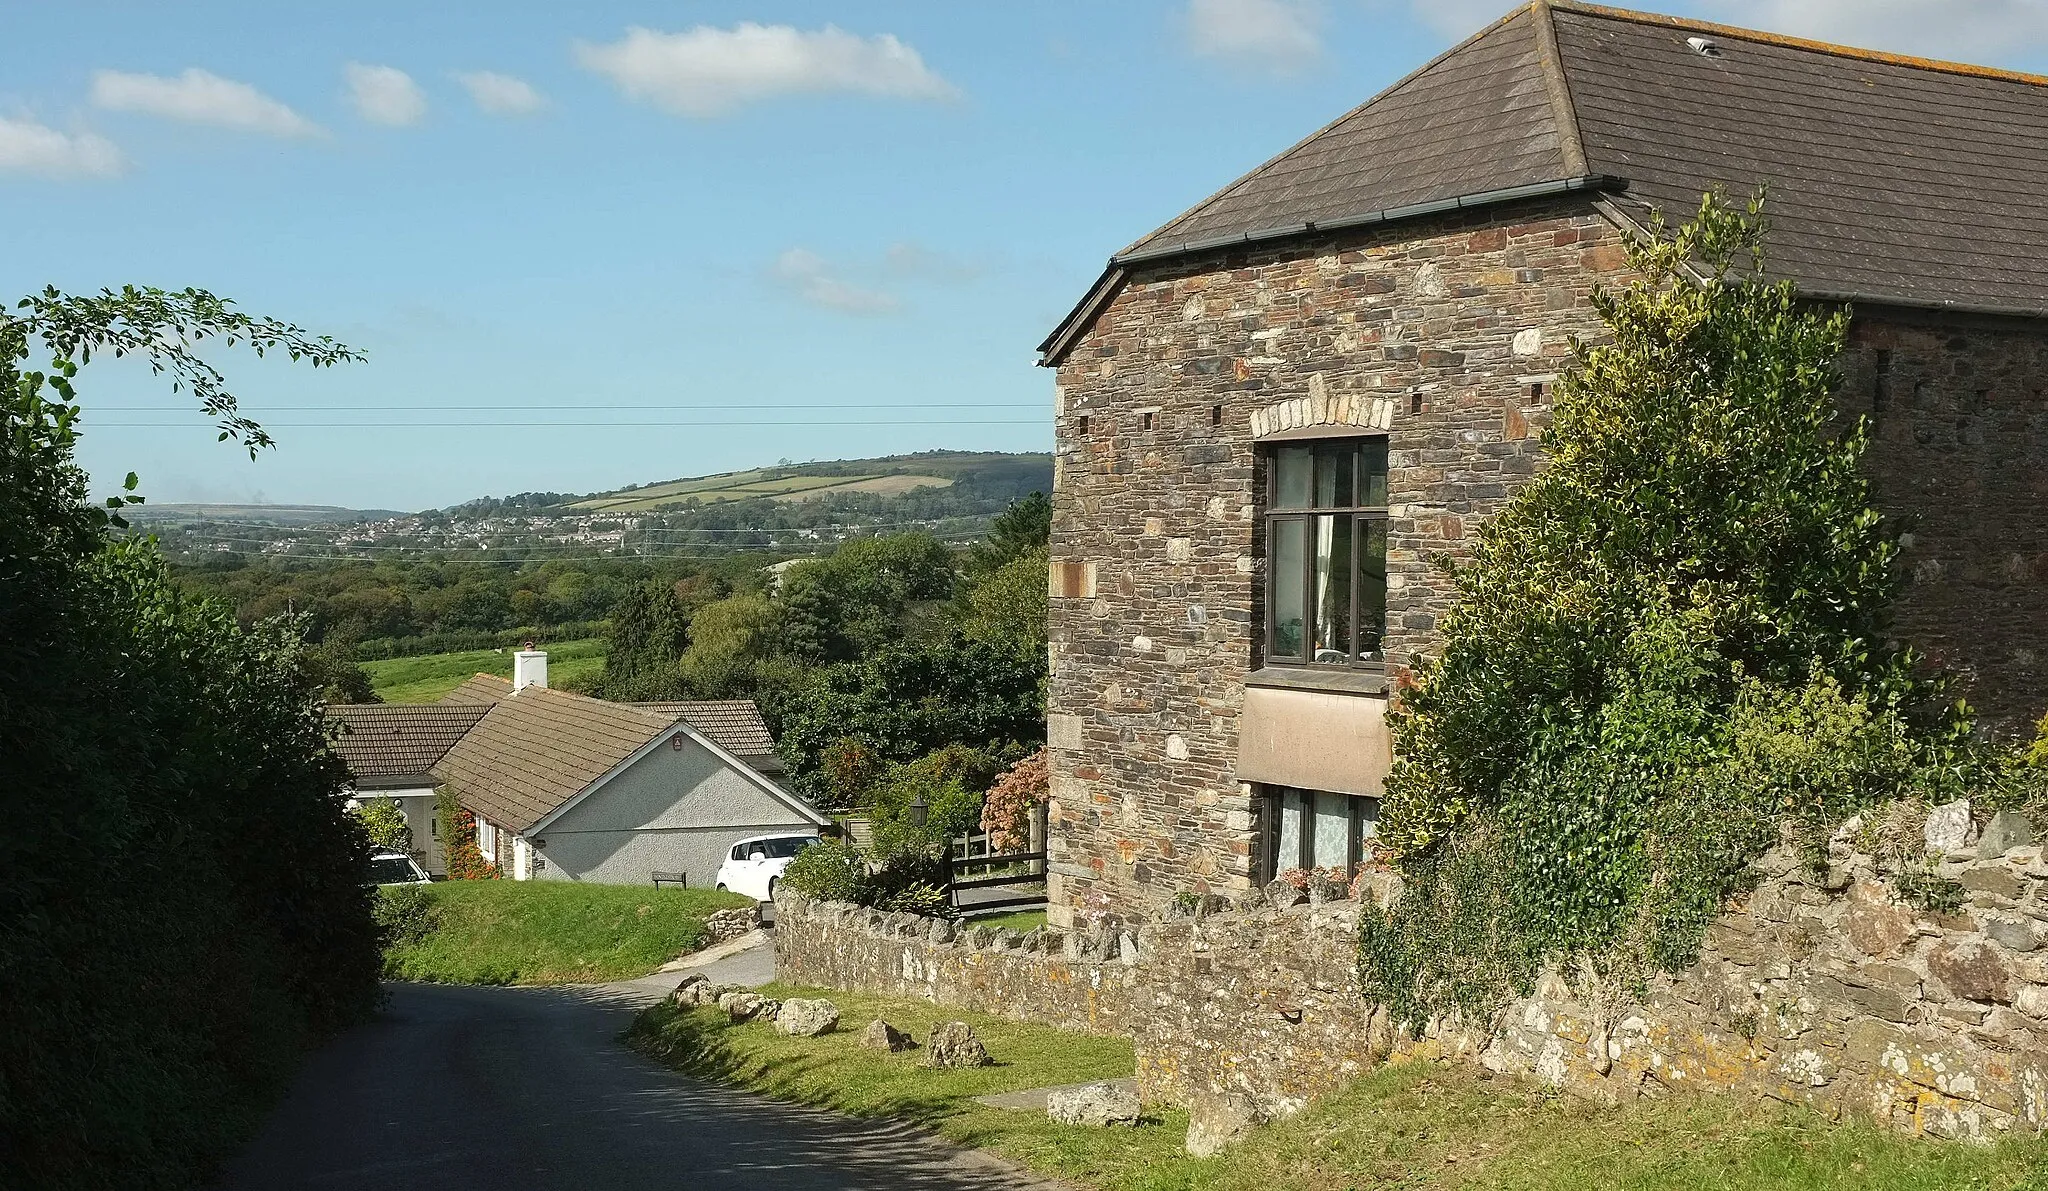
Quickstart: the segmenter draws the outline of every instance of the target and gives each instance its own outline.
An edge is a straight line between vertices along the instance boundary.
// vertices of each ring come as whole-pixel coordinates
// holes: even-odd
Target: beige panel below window
[[[1391,761],[1391,743],[1386,723],[1386,696],[1264,687],[1247,687],[1240,725],[1238,780],[1358,795],[1380,796]]]

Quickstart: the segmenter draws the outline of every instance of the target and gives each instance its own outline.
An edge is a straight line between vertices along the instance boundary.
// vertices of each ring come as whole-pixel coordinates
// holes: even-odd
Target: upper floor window
[[[1266,501],[1267,581],[1265,659],[1268,664],[1353,666],[1382,664],[1386,614],[1387,440],[1383,437],[1317,439],[1269,446]]]

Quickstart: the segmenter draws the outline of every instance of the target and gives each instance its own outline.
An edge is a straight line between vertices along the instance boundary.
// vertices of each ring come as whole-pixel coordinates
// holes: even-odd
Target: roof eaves
[[[1495,206],[1527,199],[1581,192],[1610,193],[1627,189],[1627,180],[1613,175],[1582,175],[1329,219],[1129,251],[1112,258],[1099,282],[1040,347],[1040,366],[1056,366],[1121,285],[1128,267],[1247,244],[1276,242],[1320,232],[1404,221],[1457,210]]]

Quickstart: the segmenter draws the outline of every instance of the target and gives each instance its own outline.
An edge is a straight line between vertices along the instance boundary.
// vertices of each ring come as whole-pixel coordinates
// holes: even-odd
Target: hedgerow
[[[1392,909],[1365,915],[1359,967],[1367,994],[1413,1026],[1451,1009],[1480,1014],[1529,986],[1545,963],[1639,986],[1645,972],[1688,965],[1725,897],[1741,886],[1755,857],[1784,838],[1823,839],[1826,826],[1889,799],[1957,797],[1996,768],[1969,739],[1967,709],[1946,706],[1909,653],[1887,642],[1886,619],[1901,582],[1897,531],[1872,506],[1864,471],[1865,427],[1838,417],[1832,395],[1849,316],[1817,310],[1764,275],[1762,199],[1739,211],[1709,196],[1695,220],[1630,248],[1639,283],[1595,295],[1610,341],[1574,349],[1544,442],[1551,463],[1482,529],[1471,563],[1452,569],[1456,598],[1441,623],[1441,655],[1420,662],[1392,720],[1397,758],[1382,807],[1381,838],[1399,857],[1407,888]]]
[[[367,838],[337,796],[347,772],[329,752],[298,622],[272,621],[244,630],[226,606],[180,595],[150,540],[126,536],[116,513],[87,503],[87,478],[73,459],[79,413],[73,377],[93,352],[135,353],[191,389],[227,436],[256,447],[269,440],[236,412],[217,372],[190,352],[193,341],[218,337],[331,363],[347,351],[282,324],[245,318],[208,294],[134,290],[77,299],[49,291],[0,316],[0,705],[0,782],[10,812],[7,857],[0,873],[0,1183],[48,1189],[188,1187],[249,1127],[313,1040],[369,1013],[378,998],[378,934],[366,885]],[[26,366],[33,349],[54,362],[41,371]]]

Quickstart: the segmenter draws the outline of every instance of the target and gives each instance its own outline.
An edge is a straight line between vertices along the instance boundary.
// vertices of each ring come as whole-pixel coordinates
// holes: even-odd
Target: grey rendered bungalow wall
[[[665,743],[640,759],[531,836],[546,864],[533,877],[627,884],[646,883],[655,870],[687,872],[690,887],[711,887],[725,851],[740,837],[783,831],[814,833],[817,825],[686,735],[678,735],[680,750]]]

